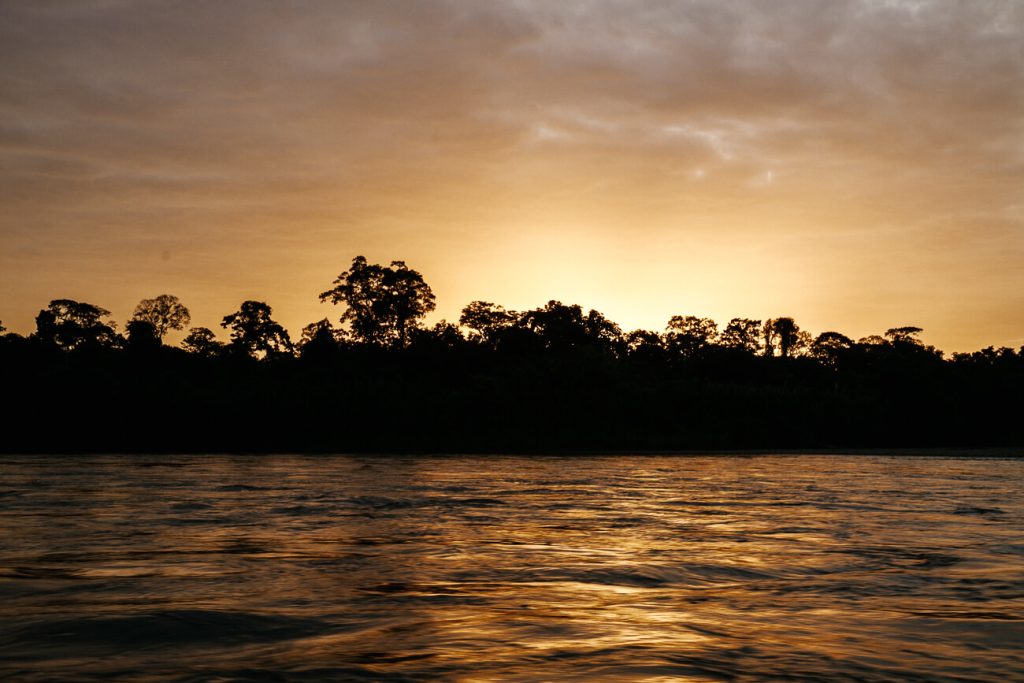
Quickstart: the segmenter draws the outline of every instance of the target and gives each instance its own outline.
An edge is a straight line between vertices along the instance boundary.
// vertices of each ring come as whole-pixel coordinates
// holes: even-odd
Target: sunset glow
[[[1024,3],[865,0],[842,2],[396,2],[210,3],[97,1],[6,3],[0,13],[0,319],[10,331],[31,333],[35,314],[52,298],[71,298],[107,307],[122,324],[140,299],[171,292],[191,308],[194,324],[214,327],[244,299],[266,300],[293,335],[306,323],[339,313],[316,298],[358,253],[377,263],[400,259],[421,272],[438,297],[434,319],[457,320],[461,307],[478,298],[522,310],[556,299],[597,309],[624,327],[663,330],[670,315],[691,314],[715,318],[793,316],[806,330],[840,330],[855,338],[900,325],[922,326],[924,341],[948,352],[1024,343]]]

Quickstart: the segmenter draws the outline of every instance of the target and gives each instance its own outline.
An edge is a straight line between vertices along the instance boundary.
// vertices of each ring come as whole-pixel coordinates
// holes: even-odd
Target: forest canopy
[[[422,274],[399,261],[377,266],[358,255],[318,298],[337,307],[337,318],[311,322],[294,342],[265,302],[248,300],[220,320],[226,339],[206,327],[190,327],[178,348],[163,343],[169,330],[184,330],[192,320],[187,306],[169,293],[141,300],[121,333],[107,310],[90,303],[57,298],[40,311],[31,335],[0,334],[0,359],[10,392],[21,399],[11,418],[6,450],[574,450],[973,445],[1020,444],[1024,349],[990,348],[949,356],[921,341],[922,328],[907,324],[856,340],[834,329],[812,334],[787,315],[766,319],[734,318],[723,323],[689,314],[672,315],[663,330],[625,330],[596,310],[552,300],[534,310],[516,311],[485,300],[467,303],[458,321],[423,324],[436,299]],[[155,431],[156,422],[171,416],[180,429]],[[120,426],[116,433],[96,428],[115,419]]]

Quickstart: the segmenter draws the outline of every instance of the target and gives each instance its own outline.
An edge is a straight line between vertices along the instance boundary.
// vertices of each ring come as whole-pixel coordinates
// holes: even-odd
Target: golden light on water
[[[0,476],[9,500],[0,511],[0,578],[10,595],[0,606],[5,628],[0,650],[8,667],[41,680],[65,679],[67,670],[96,680],[129,674],[156,679],[239,677],[238,671],[268,671],[297,678],[473,680],[720,680],[724,677],[818,680],[966,677],[997,682],[1020,672],[1019,532],[1021,460],[897,456],[621,457],[473,457],[203,456],[6,456]]]

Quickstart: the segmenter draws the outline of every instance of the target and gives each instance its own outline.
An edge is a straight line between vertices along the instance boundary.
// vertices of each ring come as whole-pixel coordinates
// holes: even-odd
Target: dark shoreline
[[[460,338],[449,345],[416,344],[400,350],[354,346],[259,360],[238,353],[207,357],[168,347],[60,350],[33,339],[0,343],[0,369],[9,403],[3,413],[0,452],[92,453],[280,453],[643,454],[884,453],[921,454],[1010,452],[1015,458],[1024,444],[1024,357],[1015,352],[947,360],[930,349],[909,343],[857,347],[836,358],[759,356],[727,348],[710,348],[690,356],[663,348],[651,357],[600,347],[494,349]]]

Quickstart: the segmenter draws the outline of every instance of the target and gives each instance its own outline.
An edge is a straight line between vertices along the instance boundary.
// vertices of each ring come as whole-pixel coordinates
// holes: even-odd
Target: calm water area
[[[836,681],[1024,681],[1024,460],[1005,458],[834,456],[383,457],[206,455],[202,456],[0,456],[0,679],[23,681],[422,681]]]

